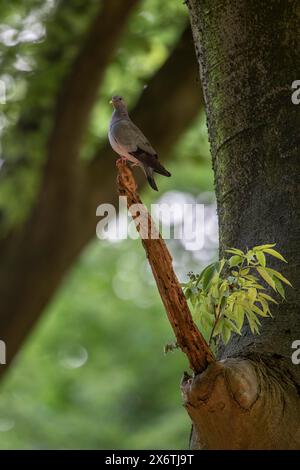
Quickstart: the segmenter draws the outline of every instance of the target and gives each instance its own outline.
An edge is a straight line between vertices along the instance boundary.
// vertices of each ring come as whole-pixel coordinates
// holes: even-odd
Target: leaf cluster
[[[199,323],[202,330],[209,333],[209,345],[213,341],[218,342],[220,337],[226,345],[234,332],[240,335],[244,322],[248,321],[252,334],[259,334],[261,325],[260,318],[265,317],[272,317],[270,305],[279,303],[268,293],[269,287],[283,299],[285,299],[284,284],[292,287],[290,282],[279,272],[267,266],[267,255],[274,257],[282,261],[287,262],[281,254],[273,248],[277,244],[267,244],[254,247],[245,252],[239,249],[233,248],[226,250],[230,257],[208,265],[200,274],[188,273],[189,281],[183,284],[183,290],[193,309],[195,318]]]

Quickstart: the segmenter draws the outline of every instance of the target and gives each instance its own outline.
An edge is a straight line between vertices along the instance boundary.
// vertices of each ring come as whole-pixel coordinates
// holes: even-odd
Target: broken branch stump
[[[146,208],[143,204],[137,192],[137,186],[134,177],[130,168],[117,160],[118,175],[117,182],[120,196],[126,196],[128,209],[134,220],[138,231],[150,265],[163,303],[168,317],[176,337],[178,345],[188,358],[191,369],[197,374],[203,371],[207,368],[208,364],[214,361],[213,355],[208,345],[192,319],[192,316],[180,284],[173,268],[171,256],[166,245]]]

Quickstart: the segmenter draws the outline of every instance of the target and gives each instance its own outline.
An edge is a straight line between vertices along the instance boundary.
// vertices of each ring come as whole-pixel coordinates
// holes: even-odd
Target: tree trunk
[[[300,77],[300,2],[283,0],[189,0],[188,2],[195,45],[205,97],[208,128],[214,167],[220,231],[220,255],[229,247],[245,248],[260,244],[276,242],[278,250],[289,260],[282,273],[292,282],[294,288],[287,291],[287,301],[273,309],[274,319],[263,320],[261,336],[253,336],[248,327],[244,327],[242,336],[235,336],[226,348],[220,351],[220,362],[209,366],[203,374],[184,381],[182,389],[186,407],[194,424],[191,447],[198,449],[300,449],[300,365],[293,365],[291,358],[293,341],[300,338],[300,289],[299,276],[300,254],[299,246],[300,208],[299,188],[300,118],[300,107],[291,102],[292,82]]]

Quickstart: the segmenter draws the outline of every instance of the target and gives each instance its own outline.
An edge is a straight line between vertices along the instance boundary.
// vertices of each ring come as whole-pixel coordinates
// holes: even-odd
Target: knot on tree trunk
[[[283,379],[283,374],[264,362],[245,359],[232,358],[210,364],[205,371],[192,379],[185,376],[182,382],[181,387],[184,404],[194,424],[190,446],[195,449],[291,449],[300,448],[300,407],[298,391],[292,380]]]

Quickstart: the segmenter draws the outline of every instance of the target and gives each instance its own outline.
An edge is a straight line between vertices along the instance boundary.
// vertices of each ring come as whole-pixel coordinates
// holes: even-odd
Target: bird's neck
[[[121,119],[129,117],[127,109],[123,108],[115,109],[113,114],[112,121],[114,122]]]

